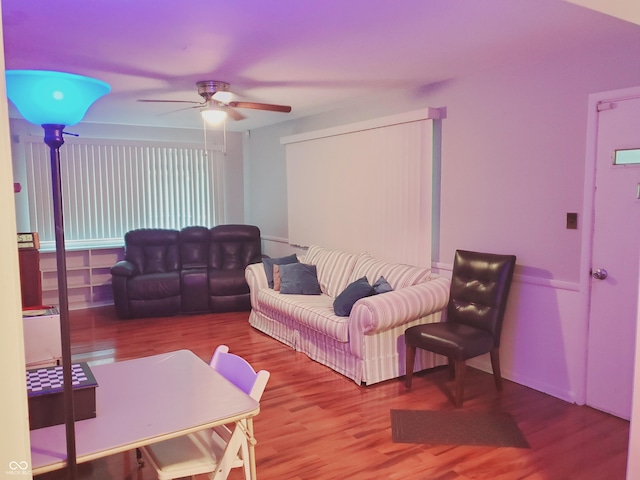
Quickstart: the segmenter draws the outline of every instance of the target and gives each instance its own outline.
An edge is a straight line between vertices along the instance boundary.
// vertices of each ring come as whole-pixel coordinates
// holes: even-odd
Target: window
[[[622,149],[618,150],[615,150],[614,157],[614,165],[623,165],[640,164],[640,149]]]
[[[60,149],[65,239],[66,246],[93,246],[122,244],[125,232],[137,228],[180,228],[191,225],[212,226],[223,221],[221,217],[223,210],[221,191],[223,155],[220,151],[207,151],[190,146],[160,145],[154,143],[79,139],[69,141]],[[34,140],[26,142],[25,149],[31,230],[39,232],[43,249],[54,244],[49,148],[41,141]]]

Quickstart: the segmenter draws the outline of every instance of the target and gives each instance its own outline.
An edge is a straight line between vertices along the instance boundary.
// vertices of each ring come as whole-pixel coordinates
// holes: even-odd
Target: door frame
[[[587,131],[585,165],[585,180],[583,198],[583,216],[581,236],[582,251],[580,265],[580,272],[581,318],[585,320],[581,334],[583,346],[583,374],[581,380],[581,388],[576,388],[576,403],[580,405],[586,404],[588,343],[588,336],[590,319],[591,283],[590,273],[593,251],[593,243],[595,212],[595,193],[597,154],[598,126],[598,106],[599,102],[618,101],[640,97],[640,86],[590,94],[588,100]],[[640,397],[640,384],[634,383],[634,397]],[[637,372],[640,368],[640,355],[635,355],[635,368]],[[640,340],[640,327],[637,331],[637,345]],[[640,423],[640,418],[635,420]]]

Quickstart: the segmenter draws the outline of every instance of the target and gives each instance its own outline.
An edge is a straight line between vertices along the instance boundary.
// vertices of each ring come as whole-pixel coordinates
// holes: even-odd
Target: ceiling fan
[[[233,95],[230,89],[230,84],[226,82],[210,80],[196,82],[197,90],[198,94],[204,99],[200,102],[183,100],[154,100],[142,99],[137,101],[144,102],[187,103],[194,104],[194,106],[185,108],[200,108],[202,117],[207,121],[214,124],[221,123],[228,116],[235,120],[241,120],[246,117],[236,109],[241,108],[287,113],[291,112],[291,106],[286,106],[254,102],[238,101],[232,101]]]

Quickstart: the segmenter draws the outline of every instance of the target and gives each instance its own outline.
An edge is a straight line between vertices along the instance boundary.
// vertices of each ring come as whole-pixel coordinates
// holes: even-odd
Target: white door
[[[640,245],[640,98],[602,103],[599,108],[598,121],[594,230],[591,267],[592,271],[588,348],[587,383],[587,404],[598,409],[630,420],[633,385],[633,373],[638,296],[638,260]]]

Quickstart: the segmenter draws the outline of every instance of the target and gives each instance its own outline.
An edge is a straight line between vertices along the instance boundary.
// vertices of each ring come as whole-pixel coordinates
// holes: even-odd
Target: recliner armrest
[[[132,277],[138,274],[137,269],[133,263],[126,260],[121,260],[111,267],[110,273],[115,276]]]

